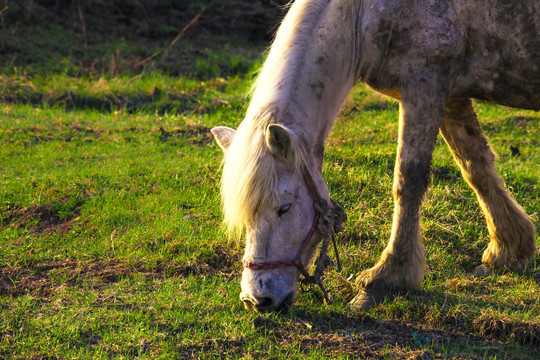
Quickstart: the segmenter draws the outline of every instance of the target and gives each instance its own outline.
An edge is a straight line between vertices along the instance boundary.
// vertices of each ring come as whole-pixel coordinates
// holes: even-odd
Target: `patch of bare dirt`
[[[307,352],[311,349],[316,348],[324,349],[327,353],[337,357],[346,354],[358,358],[387,358],[389,353],[386,348],[391,345],[393,357],[399,359],[419,358],[438,359],[446,358],[445,354],[424,351],[423,347],[425,343],[417,344],[414,337],[431,340],[429,341],[439,342],[448,341],[448,338],[443,337],[439,331],[431,330],[421,330],[402,323],[387,321],[378,321],[364,315],[360,315],[355,318],[341,318],[337,315],[336,324],[331,327],[312,328],[313,331],[302,336],[300,342],[302,348]],[[293,333],[279,329],[273,329],[272,331],[278,339],[280,338],[284,341],[293,341]],[[310,326],[309,321],[301,320],[295,327]]]
[[[71,259],[31,264],[27,267],[0,266],[0,295],[21,296],[29,293],[36,297],[47,298],[55,293],[56,289],[66,286],[77,286],[89,280],[96,287],[118,282],[123,278],[136,274],[147,278],[160,279],[174,277],[185,277],[191,275],[213,275],[222,276],[227,280],[232,280],[240,274],[239,264],[240,255],[230,253],[227,249],[218,247],[214,256],[187,266],[182,266],[172,263],[163,263],[153,268],[148,268],[142,263],[131,264],[124,261],[114,260],[95,259],[85,262]]]
[[[204,8],[202,15],[193,26],[193,30],[200,32],[233,35],[240,33],[253,41],[270,40],[272,31],[283,15],[283,7],[290,1],[286,0],[229,0],[225,2],[213,1],[202,2],[202,6],[185,1],[176,2],[148,0],[140,0],[129,2],[118,0],[100,1],[99,5],[83,2],[77,3],[71,0],[20,0],[10,3],[4,12],[5,22],[12,26],[21,26],[31,21],[39,21],[56,24],[67,30],[76,31],[91,45],[91,34],[96,32],[104,36],[119,36],[133,38],[161,39],[175,35]]]
[[[18,296],[30,293],[35,296],[40,297],[48,297],[58,287],[66,285],[74,286],[90,279],[104,283],[113,283],[118,281],[121,277],[126,276],[134,272],[141,272],[145,275],[150,276],[154,275],[154,273],[137,266],[133,267],[118,261],[94,260],[85,263],[70,259],[66,260],[59,260],[48,263],[37,263],[32,264],[28,267],[20,267],[0,266],[0,294],[6,294],[14,296]]]
[[[300,348],[307,353],[314,348],[324,349],[328,355],[342,356],[347,354],[353,358],[367,358],[382,359],[390,358],[405,359],[445,359],[449,356],[444,350],[449,344],[468,343],[489,349],[489,357],[506,357],[499,346],[511,340],[525,346],[540,346],[540,324],[519,322],[514,319],[495,318],[487,314],[471,322],[449,320],[444,326],[432,325],[427,321],[423,323],[411,323],[398,321],[378,320],[362,313],[347,315],[341,313],[321,314],[298,313],[297,317],[291,318],[283,317],[286,323],[264,315],[259,316],[253,320],[254,328],[281,343],[300,344]],[[476,358],[470,354],[463,354],[463,359]],[[426,318],[420,313],[418,318]]]
[[[170,138],[175,137],[181,137],[185,139],[189,144],[198,145],[205,145],[213,141],[213,135],[212,135],[209,127],[198,125],[193,125],[189,124],[186,128],[174,128],[170,130],[166,130],[162,127],[159,128],[159,137],[162,143],[167,142]]]
[[[512,340],[525,345],[540,345],[540,323],[523,323],[507,317],[497,317],[487,313],[474,320],[474,326],[478,331],[480,335],[498,339],[512,339]]]
[[[484,333],[480,337],[477,332],[471,333],[470,327],[460,326],[445,326],[444,331],[431,327],[427,324],[410,324],[405,322],[378,320],[361,313],[351,316],[336,314],[321,316],[316,315],[312,318],[305,313],[305,318],[291,318],[287,326],[276,322],[272,319],[261,316],[255,318],[253,324],[255,329],[281,344],[295,344],[307,355],[314,349],[324,349],[326,355],[338,357],[348,356],[361,359],[448,359],[448,354],[444,349],[459,343],[476,344],[490,351],[484,355],[496,358],[507,356],[499,346],[508,339],[502,334]],[[463,353],[457,356],[453,355],[453,359],[476,359],[475,355]],[[535,342],[523,344],[535,346]]]
[[[72,227],[74,219],[80,214],[78,208],[83,202],[77,202],[73,204],[64,206],[70,199],[63,199],[56,203],[43,205],[38,206],[34,205],[27,208],[13,208],[9,213],[1,222],[5,225],[10,224],[18,228],[28,228],[30,233],[36,235],[41,235],[45,236],[53,234],[66,235]]]
[[[243,354],[246,341],[243,339],[238,340],[220,339],[213,339],[202,344],[184,345],[177,348],[177,355],[183,359],[195,359],[200,358],[203,353],[206,357],[211,357],[217,359],[227,359],[239,357]]]
[[[312,326],[308,321],[298,318],[291,319],[285,329],[282,324],[277,324],[272,319],[262,316],[255,318],[253,324],[254,328],[268,339],[272,339],[283,350],[283,354],[290,353],[292,348],[308,356],[314,349],[322,349],[329,358],[333,356],[338,357],[349,356],[356,359],[444,359],[448,358],[445,353],[423,348],[424,344],[416,344],[415,337],[424,339],[428,337],[439,343],[452,341],[451,337],[443,337],[439,331],[423,331],[400,323],[379,321],[360,315],[355,318],[348,318],[340,324],[341,316],[336,314],[336,318],[328,319],[333,328],[327,327]],[[201,344],[183,345],[176,350],[181,357],[198,358],[203,355],[218,358],[242,357],[248,355],[244,353],[249,339],[243,338],[231,339],[208,339]],[[256,358],[268,358],[268,353],[249,352],[249,356]]]

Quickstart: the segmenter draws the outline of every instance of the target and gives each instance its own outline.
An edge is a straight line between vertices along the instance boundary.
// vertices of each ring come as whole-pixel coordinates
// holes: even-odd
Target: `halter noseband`
[[[338,271],[342,270],[334,234],[343,231],[342,225],[346,220],[346,215],[343,208],[331,198],[331,206],[327,206],[327,201],[320,196],[313,179],[307,167],[303,165],[302,170],[303,176],[312,197],[315,210],[315,216],[311,227],[299,251],[294,259],[259,262],[250,262],[246,260],[242,262],[245,268],[252,270],[266,270],[289,266],[296,267],[304,277],[301,281],[301,284],[310,286],[314,284],[320,287],[327,303],[329,302],[328,295],[323,285],[321,278],[325,269],[331,262],[327,252],[330,239],[332,240],[335,253]],[[310,244],[317,230],[323,235],[323,240],[322,245],[314,274],[310,275],[306,267],[302,262],[302,257],[309,244]]]

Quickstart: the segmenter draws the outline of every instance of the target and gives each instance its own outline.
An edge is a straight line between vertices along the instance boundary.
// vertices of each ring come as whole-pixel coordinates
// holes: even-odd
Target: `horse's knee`
[[[424,194],[429,184],[430,166],[430,161],[422,161],[424,162],[419,162],[404,164],[397,166],[393,187],[393,195],[395,199],[400,199],[404,201],[413,201],[421,198]]]

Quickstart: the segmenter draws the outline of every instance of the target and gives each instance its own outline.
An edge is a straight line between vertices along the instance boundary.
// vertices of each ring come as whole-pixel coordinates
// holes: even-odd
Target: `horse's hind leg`
[[[491,240],[483,255],[482,262],[491,267],[523,271],[536,252],[535,230],[531,221],[524,211],[512,198],[504,186],[504,182],[496,173],[494,166],[495,157],[488,144],[487,139],[481,129],[470,99],[454,99],[447,106],[441,132],[462,172],[465,179],[474,190],[485,215]]]

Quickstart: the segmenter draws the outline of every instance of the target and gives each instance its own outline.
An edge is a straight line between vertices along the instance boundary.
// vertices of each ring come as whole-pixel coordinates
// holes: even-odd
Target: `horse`
[[[296,0],[290,7],[277,33],[251,92],[251,99],[244,119],[236,130],[221,126],[211,129],[224,154],[220,192],[225,224],[232,233],[245,235],[246,243],[240,297],[247,309],[272,310],[290,307],[298,295],[297,282],[301,275],[319,284],[307,271],[319,243],[326,241],[342,219],[321,175],[326,141],[341,106],[353,86],[359,81],[399,102],[399,133],[392,192],[394,203],[393,223],[390,238],[377,263],[359,274],[356,281],[358,292],[350,304],[360,309],[367,309],[400,292],[418,288],[424,277],[426,263],[422,241],[419,210],[429,184],[432,154],[438,134],[442,135],[466,181],[474,191],[486,219],[490,240],[478,269],[480,274],[497,269],[522,272],[537,253],[536,234],[532,221],[512,197],[494,166],[495,157],[477,119],[471,98],[517,108],[540,110],[540,2],[533,0],[512,1],[507,0]]]

